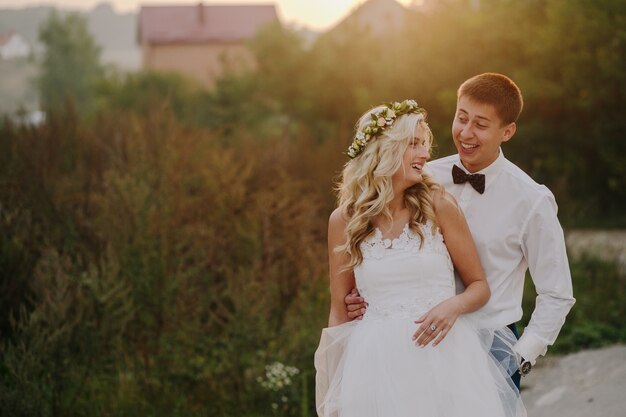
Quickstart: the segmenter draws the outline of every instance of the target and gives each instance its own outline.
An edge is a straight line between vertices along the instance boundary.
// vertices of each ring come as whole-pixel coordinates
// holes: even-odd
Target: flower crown
[[[392,125],[399,116],[413,113],[418,114],[425,114],[425,110],[419,107],[415,100],[405,100],[401,102],[385,103],[385,107],[379,111],[370,114],[372,121],[367,125],[363,131],[359,130],[356,134],[352,143],[347,150],[347,154],[350,159],[353,159],[360,155],[370,141],[380,135],[387,127]]]

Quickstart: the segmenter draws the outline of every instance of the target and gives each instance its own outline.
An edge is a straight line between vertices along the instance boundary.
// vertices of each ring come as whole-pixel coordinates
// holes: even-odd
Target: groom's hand
[[[353,288],[351,292],[346,296],[344,300],[346,305],[349,319],[354,320],[352,319],[361,320],[364,314],[367,307],[367,304],[361,296],[356,288]]]

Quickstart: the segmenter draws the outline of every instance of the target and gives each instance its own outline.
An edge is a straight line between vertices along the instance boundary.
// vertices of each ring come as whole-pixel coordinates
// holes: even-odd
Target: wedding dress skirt
[[[518,360],[511,348],[516,339],[510,330],[482,329],[478,314],[461,316],[439,346],[417,347],[411,339],[418,326],[414,321],[437,304],[455,294],[453,266],[441,235],[437,229],[433,236],[431,223],[422,226],[423,245],[418,234],[406,227],[397,239],[384,241],[378,228],[361,246],[364,260],[355,270],[357,287],[369,306],[362,320],[350,322],[323,330],[319,347],[315,353],[317,410],[320,417],[518,417],[527,416],[519,394],[509,377],[517,368]],[[495,360],[493,346],[502,351],[496,356],[506,358],[501,361]]]

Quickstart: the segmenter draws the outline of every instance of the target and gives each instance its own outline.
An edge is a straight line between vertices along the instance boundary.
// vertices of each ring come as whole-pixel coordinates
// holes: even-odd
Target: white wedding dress
[[[432,222],[421,226],[425,238],[421,248],[419,235],[406,226],[400,236],[394,240],[383,239],[379,228],[362,243],[363,262],[354,269],[357,288],[369,304],[363,319],[324,329],[315,355],[317,412],[322,417],[513,417],[527,416],[519,395],[507,374],[516,369],[517,357],[508,354],[509,362],[499,363],[489,352],[495,338],[502,350],[510,350],[515,338],[508,329],[495,331],[481,328],[478,314],[461,316],[439,346],[416,347],[411,338],[418,326],[413,321],[442,301],[455,295],[453,265],[439,230],[432,234]]]

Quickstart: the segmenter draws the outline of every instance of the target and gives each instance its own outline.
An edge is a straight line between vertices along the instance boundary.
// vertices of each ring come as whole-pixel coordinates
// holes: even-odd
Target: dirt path
[[[622,273],[626,273],[626,230],[567,230],[565,233],[566,242],[570,259],[575,259],[583,255],[597,257],[606,261],[617,261],[619,269]]]
[[[584,351],[560,357],[541,358],[529,376],[522,380],[522,396],[528,412],[528,417],[626,417],[626,346],[619,345],[595,350]]]

